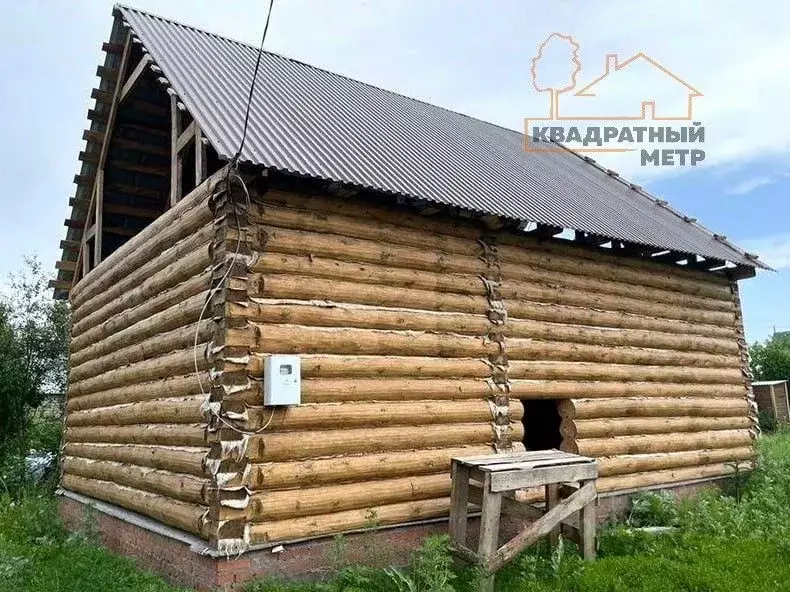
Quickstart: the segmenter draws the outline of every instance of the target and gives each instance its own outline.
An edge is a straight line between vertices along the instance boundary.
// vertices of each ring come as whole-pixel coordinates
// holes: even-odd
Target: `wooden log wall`
[[[207,431],[206,405],[209,386],[207,351],[219,326],[209,314],[197,323],[211,287],[215,217],[209,201],[221,178],[218,174],[152,223],[83,278],[71,291],[73,313],[67,414],[62,457],[62,487],[148,516],[209,540],[213,534],[209,511],[215,499],[216,477],[208,470],[206,459],[216,438]],[[198,377],[204,382],[206,394],[201,393]]]
[[[611,491],[725,474],[731,462],[752,459],[752,430],[738,329],[739,306],[735,284],[708,273],[671,268],[655,263],[618,258],[553,242],[541,243],[472,219],[432,217],[363,202],[272,190],[255,197],[244,217],[244,251],[250,254],[247,277],[235,279],[235,297],[226,300],[223,372],[229,382],[221,405],[249,432],[236,447],[246,454],[238,481],[249,493],[244,505],[220,511],[219,520],[253,544],[323,535],[378,524],[391,524],[447,515],[450,459],[454,456],[522,448],[524,399],[557,399],[564,449],[600,457],[604,488]],[[273,353],[302,355],[302,406],[276,410],[261,408],[263,359]]]

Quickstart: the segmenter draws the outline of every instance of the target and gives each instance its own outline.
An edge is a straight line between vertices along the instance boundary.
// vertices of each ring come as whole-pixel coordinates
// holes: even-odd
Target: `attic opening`
[[[559,412],[559,399],[523,399],[524,413],[521,421],[524,428],[523,444],[527,450],[542,450],[555,448],[559,449],[562,441],[560,429],[561,419]]]

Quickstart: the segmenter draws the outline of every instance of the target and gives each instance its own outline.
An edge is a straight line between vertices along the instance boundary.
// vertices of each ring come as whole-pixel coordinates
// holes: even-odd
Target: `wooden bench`
[[[504,455],[453,459],[450,522],[450,536],[454,551],[463,558],[482,567],[487,575],[481,581],[480,592],[493,591],[494,574],[525,548],[547,534],[553,546],[557,543],[563,523],[578,514],[578,524],[570,528],[578,531],[578,539],[584,558],[590,560],[595,559],[596,541],[597,462],[593,459],[555,450],[546,450]],[[522,489],[544,487],[546,504],[543,511],[531,507],[540,516],[502,547],[498,547],[499,527],[504,502],[506,506],[517,505],[515,492]],[[466,545],[468,505],[470,500],[470,485],[473,481],[479,483],[482,490],[480,504],[482,509],[478,547],[476,553]]]

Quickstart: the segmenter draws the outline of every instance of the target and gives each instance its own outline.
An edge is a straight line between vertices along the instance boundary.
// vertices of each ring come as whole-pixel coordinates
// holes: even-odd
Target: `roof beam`
[[[144,54],[142,58],[135,68],[131,73],[124,84],[120,92],[120,96],[119,100],[123,101],[125,98],[132,90],[138,81],[152,62],[151,58],[148,54]]]
[[[193,120],[187,127],[184,132],[179,135],[177,139],[175,149],[177,153],[180,153],[189,143],[195,137],[197,126]]]
[[[115,81],[118,77],[119,69],[101,65],[97,67],[96,77],[97,76],[110,82]]]
[[[80,241],[77,241],[65,239],[60,241],[60,248],[65,251],[78,251],[80,247]]]
[[[61,260],[56,262],[56,269],[60,270],[71,271],[76,271],[76,262],[74,261]]]
[[[72,281],[68,280],[50,280],[48,286],[50,289],[63,290],[69,291],[72,286]]]
[[[119,55],[123,53],[124,48],[123,44],[104,42],[102,45],[102,50],[106,53]]]

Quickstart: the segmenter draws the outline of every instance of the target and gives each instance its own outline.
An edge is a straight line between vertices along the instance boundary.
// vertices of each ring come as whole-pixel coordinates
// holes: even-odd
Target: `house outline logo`
[[[638,52],[621,62],[616,53],[606,53],[603,72],[574,93],[574,97],[596,97],[597,87],[604,81],[640,61],[648,64],[686,90],[685,113],[661,116],[657,115],[655,99],[646,99],[639,101],[638,112],[619,115],[562,115],[560,107],[560,97],[576,89],[582,65],[579,55],[580,44],[569,34],[553,32],[539,44],[536,55],[531,59],[530,73],[533,87],[537,92],[550,92],[549,117],[533,117],[525,118],[525,150],[532,151],[565,150],[560,146],[532,147],[536,142],[530,141],[529,128],[531,123],[574,121],[597,121],[602,123],[614,121],[644,121],[649,122],[692,121],[693,115],[694,99],[703,96],[701,92],[653,58],[643,52]],[[564,42],[569,46],[571,70],[568,83],[560,88],[541,86],[538,82],[538,67],[547,47],[553,41]],[[638,148],[590,148],[585,146],[577,151],[616,152],[634,151]]]

